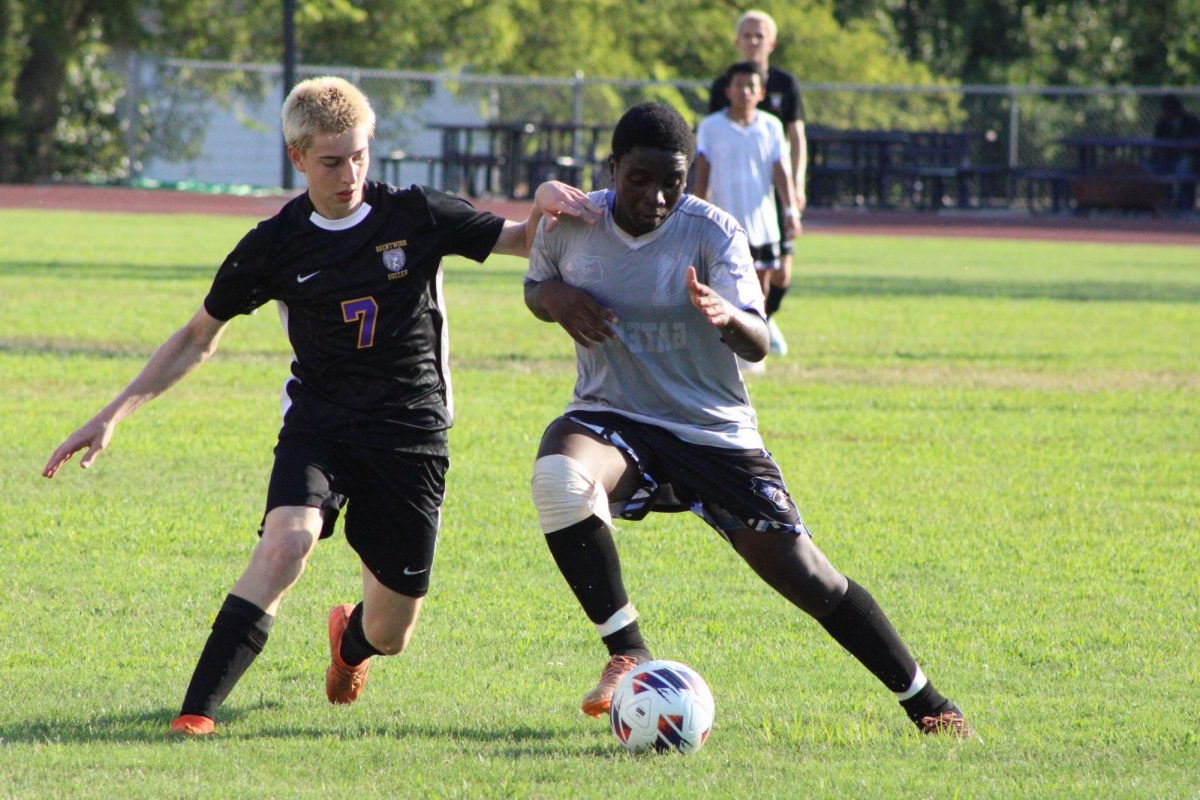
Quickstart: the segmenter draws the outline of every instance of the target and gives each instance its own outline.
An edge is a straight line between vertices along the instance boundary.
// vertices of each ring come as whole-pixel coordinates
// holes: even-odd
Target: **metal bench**
[[[961,207],[969,206],[968,186],[963,179],[971,165],[970,156],[970,144],[971,134],[963,132],[915,131],[909,133],[895,161],[884,173],[885,193],[893,200],[893,181],[899,187],[897,200],[924,209],[938,209],[947,206],[947,200]]]

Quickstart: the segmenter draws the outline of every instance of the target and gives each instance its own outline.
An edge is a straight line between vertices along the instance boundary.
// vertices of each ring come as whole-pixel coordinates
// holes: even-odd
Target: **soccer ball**
[[[705,744],[714,723],[715,705],[709,688],[701,676],[687,665],[670,660],[654,660],[640,665],[624,675],[614,691],[610,711],[610,719],[613,733],[623,746],[632,752],[642,752],[652,748],[658,752],[673,750],[686,754],[694,753]]]

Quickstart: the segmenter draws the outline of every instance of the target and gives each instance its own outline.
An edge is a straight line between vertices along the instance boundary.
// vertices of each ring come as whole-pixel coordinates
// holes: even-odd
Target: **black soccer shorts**
[[[450,464],[445,456],[398,452],[341,443],[315,436],[284,431],[278,441],[267,495],[266,512],[281,506],[310,506],[325,510],[321,539],[331,536],[341,508],[345,507],[344,531],[347,540],[369,570],[387,588],[410,597],[423,597],[428,591],[440,524],[440,510],[445,494],[445,476]]]
[[[781,259],[782,250],[779,241],[758,246],[750,246],[750,253],[753,260],[755,269],[759,271],[766,270],[776,270],[782,268]]]
[[[641,485],[630,498],[611,498],[624,506],[616,514],[620,519],[639,520],[651,511],[670,512],[689,510],[704,520],[728,541],[730,532],[744,529],[810,536],[784,482],[780,469],[767,451],[759,449],[746,450],[708,446],[685,442],[663,428],[633,420],[616,413],[574,411],[565,415],[569,419],[584,426],[618,448],[641,476]]]

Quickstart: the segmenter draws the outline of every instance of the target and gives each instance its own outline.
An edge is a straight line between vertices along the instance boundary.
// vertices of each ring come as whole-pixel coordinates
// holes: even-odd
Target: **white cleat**
[[[767,325],[769,333],[769,350],[771,354],[782,356],[788,355],[788,347],[785,338],[773,318],[767,318]]]

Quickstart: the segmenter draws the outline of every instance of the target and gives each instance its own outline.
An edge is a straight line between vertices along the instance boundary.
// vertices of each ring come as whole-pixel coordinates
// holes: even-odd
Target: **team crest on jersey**
[[[781,484],[757,478],[751,480],[752,489],[772,503],[777,510],[783,512],[787,511],[790,506],[790,500],[788,494]]]
[[[406,268],[407,258],[403,248],[407,245],[407,240],[401,240],[376,246],[376,252],[381,253],[384,265],[389,273],[388,279],[392,280],[406,276],[407,272]]]
[[[779,92],[773,92],[768,95],[770,104],[773,109],[777,110],[781,109],[783,101],[783,93]]]
[[[393,273],[397,273],[404,270],[406,263],[406,256],[403,249],[386,250],[382,255],[383,261],[386,268]]]

